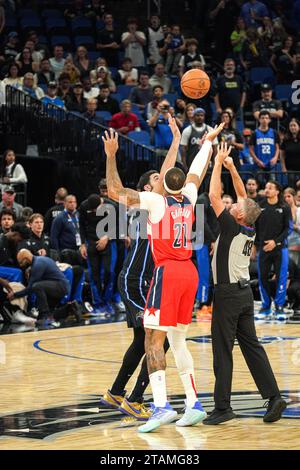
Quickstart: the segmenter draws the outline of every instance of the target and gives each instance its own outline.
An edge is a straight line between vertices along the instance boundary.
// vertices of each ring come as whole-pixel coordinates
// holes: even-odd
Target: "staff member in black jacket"
[[[215,408],[211,415],[203,421],[203,424],[214,425],[233,419],[235,415],[230,406],[233,363],[232,352],[236,338],[255,382],[263,398],[269,399],[268,409],[263,419],[265,423],[280,420],[282,411],[286,408],[286,403],[281,397],[276,381],[266,354],[257,337],[254,322],[254,306],[249,274],[250,254],[254,243],[255,235],[254,224],[261,211],[257,203],[248,198],[242,181],[229,155],[226,144],[223,144],[217,155],[211,179],[209,196],[220,225],[220,234],[216,242],[212,265],[213,276],[215,288],[214,292],[212,326],[212,337],[214,372],[216,380],[214,392]],[[238,202],[228,212],[224,207],[221,197],[221,181],[222,163],[228,169],[231,175]]]
[[[258,252],[258,266],[259,286],[262,302],[262,306],[259,312],[255,317],[259,319],[268,317],[272,314],[271,305],[271,294],[268,279],[272,266],[276,276],[276,293],[274,299],[275,307],[274,314],[278,320],[284,320],[287,318],[283,307],[285,303],[288,274],[288,254],[287,239],[292,222],[292,218],[291,211],[288,205],[283,202],[281,186],[275,181],[269,181],[266,185],[265,190],[266,200],[260,203],[262,213],[258,220],[256,225],[257,235],[255,246]]]

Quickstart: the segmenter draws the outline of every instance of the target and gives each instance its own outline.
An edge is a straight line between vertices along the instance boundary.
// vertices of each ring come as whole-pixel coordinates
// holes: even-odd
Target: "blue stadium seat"
[[[178,93],[180,90],[180,78],[176,75],[172,75],[170,76],[172,83],[173,87],[176,93]]]
[[[269,83],[273,85],[274,85],[275,81],[274,73],[271,67],[255,67],[251,69],[250,70],[250,81],[255,85],[257,85],[263,83]]]
[[[110,96],[116,100],[118,101],[119,104],[122,100],[123,99],[121,94],[119,93],[111,93],[111,95]]]
[[[105,122],[105,123],[107,126],[110,121],[112,117],[112,114],[110,112],[106,111],[96,111],[96,114],[97,118],[102,118]]]
[[[127,137],[133,140],[138,143],[149,146],[151,146],[150,139],[150,134],[145,131],[132,131],[127,134]]]
[[[20,20],[20,26],[22,30],[29,29],[38,30],[36,29],[41,29],[41,22],[39,18],[33,18],[25,17]]]
[[[18,10],[18,15],[20,19],[25,18],[39,18],[39,16],[37,12],[35,10],[26,8],[22,8]]]
[[[291,87],[291,85],[285,84],[278,84],[280,85],[276,85],[275,90],[276,99],[286,101],[290,101],[293,90]]]
[[[96,29],[99,31],[103,29],[104,29],[105,25],[105,22],[102,20],[97,20],[96,23]]]
[[[133,87],[133,85],[118,85],[117,88],[117,93],[118,93],[122,96],[122,100],[127,99],[128,99],[131,91]]]
[[[241,120],[236,120],[236,128],[239,133],[242,133],[244,129],[244,122]]]
[[[95,48],[94,38],[91,36],[75,36],[74,39],[74,43],[76,47],[81,46],[81,45],[86,47],[87,48]]]
[[[55,18],[63,18],[63,15],[61,11],[57,9],[44,9],[41,14],[42,17],[46,19]]]
[[[109,67],[109,69],[111,73],[111,76],[114,80],[116,77],[118,72],[118,68],[116,67]]]
[[[66,29],[66,23],[64,18],[47,18],[45,22],[46,30],[47,32],[60,31],[65,31]]]
[[[53,47],[56,45],[61,45],[65,47],[66,48],[70,48],[72,44],[70,39],[69,36],[63,35],[55,35],[51,37],[51,46]]]
[[[76,17],[78,18],[74,18],[71,22],[71,28],[73,32],[73,33],[80,34],[84,33],[82,34],[90,33],[92,29],[92,24],[90,20],[84,17]]]
[[[174,93],[166,93],[168,94],[164,94],[163,97],[164,99],[168,100],[171,106],[174,107],[176,98],[177,98],[177,95]]]
[[[101,57],[101,55],[100,51],[96,51],[95,50],[91,51],[88,51],[88,56],[90,60],[95,61],[100,57]]]

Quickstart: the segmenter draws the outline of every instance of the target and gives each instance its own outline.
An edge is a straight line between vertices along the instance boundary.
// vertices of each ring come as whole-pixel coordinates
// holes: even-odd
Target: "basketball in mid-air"
[[[210,79],[207,74],[203,71],[199,69],[191,69],[185,73],[182,77],[181,82],[181,88],[184,95],[190,98],[195,99],[200,99],[206,95],[210,88]]]

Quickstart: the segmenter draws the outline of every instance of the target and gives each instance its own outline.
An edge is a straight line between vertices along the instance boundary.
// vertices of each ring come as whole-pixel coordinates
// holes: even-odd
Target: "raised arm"
[[[214,166],[210,181],[209,196],[212,206],[217,217],[223,212],[224,206],[221,197],[221,178],[222,166],[224,161],[228,156],[231,150],[231,147],[227,148],[227,143],[222,142],[218,148],[218,152],[215,158]]]
[[[118,135],[112,128],[108,131],[105,131],[105,138],[103,135],[102,139],[104,143],[104,147],[107,159],[106,160],[106,177],[107,181],[108,195],[110,198],[127,206],[137,206],[140,202],[139,193],[133,189],[125,188],[122,183],[120,177],[118,173],[116,161],[116,156],[118,148]]]
[[[247,195],[244,184],[235,166],[232,158],[228,156],[223,162],[224,167],[230,172],[232,179],[233,184],[237,197],[238,200],[245,199],[247,198]]]

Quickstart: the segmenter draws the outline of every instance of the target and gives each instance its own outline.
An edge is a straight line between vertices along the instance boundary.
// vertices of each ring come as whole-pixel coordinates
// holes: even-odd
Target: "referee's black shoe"
[[[263,418],[264,423],[265,422],[273,422],[277,421],[281,419],[282,412],[286,409],[287,405],[286,401],[280,396],[278,396],[270,399],[268,403],[267,410]]]
[[[237,416],[233,413],[232,408],[229,408],[224,410],[214,409],[210,415],[205,419],[201,422],[206,425],[216,425],[236,418]]]

